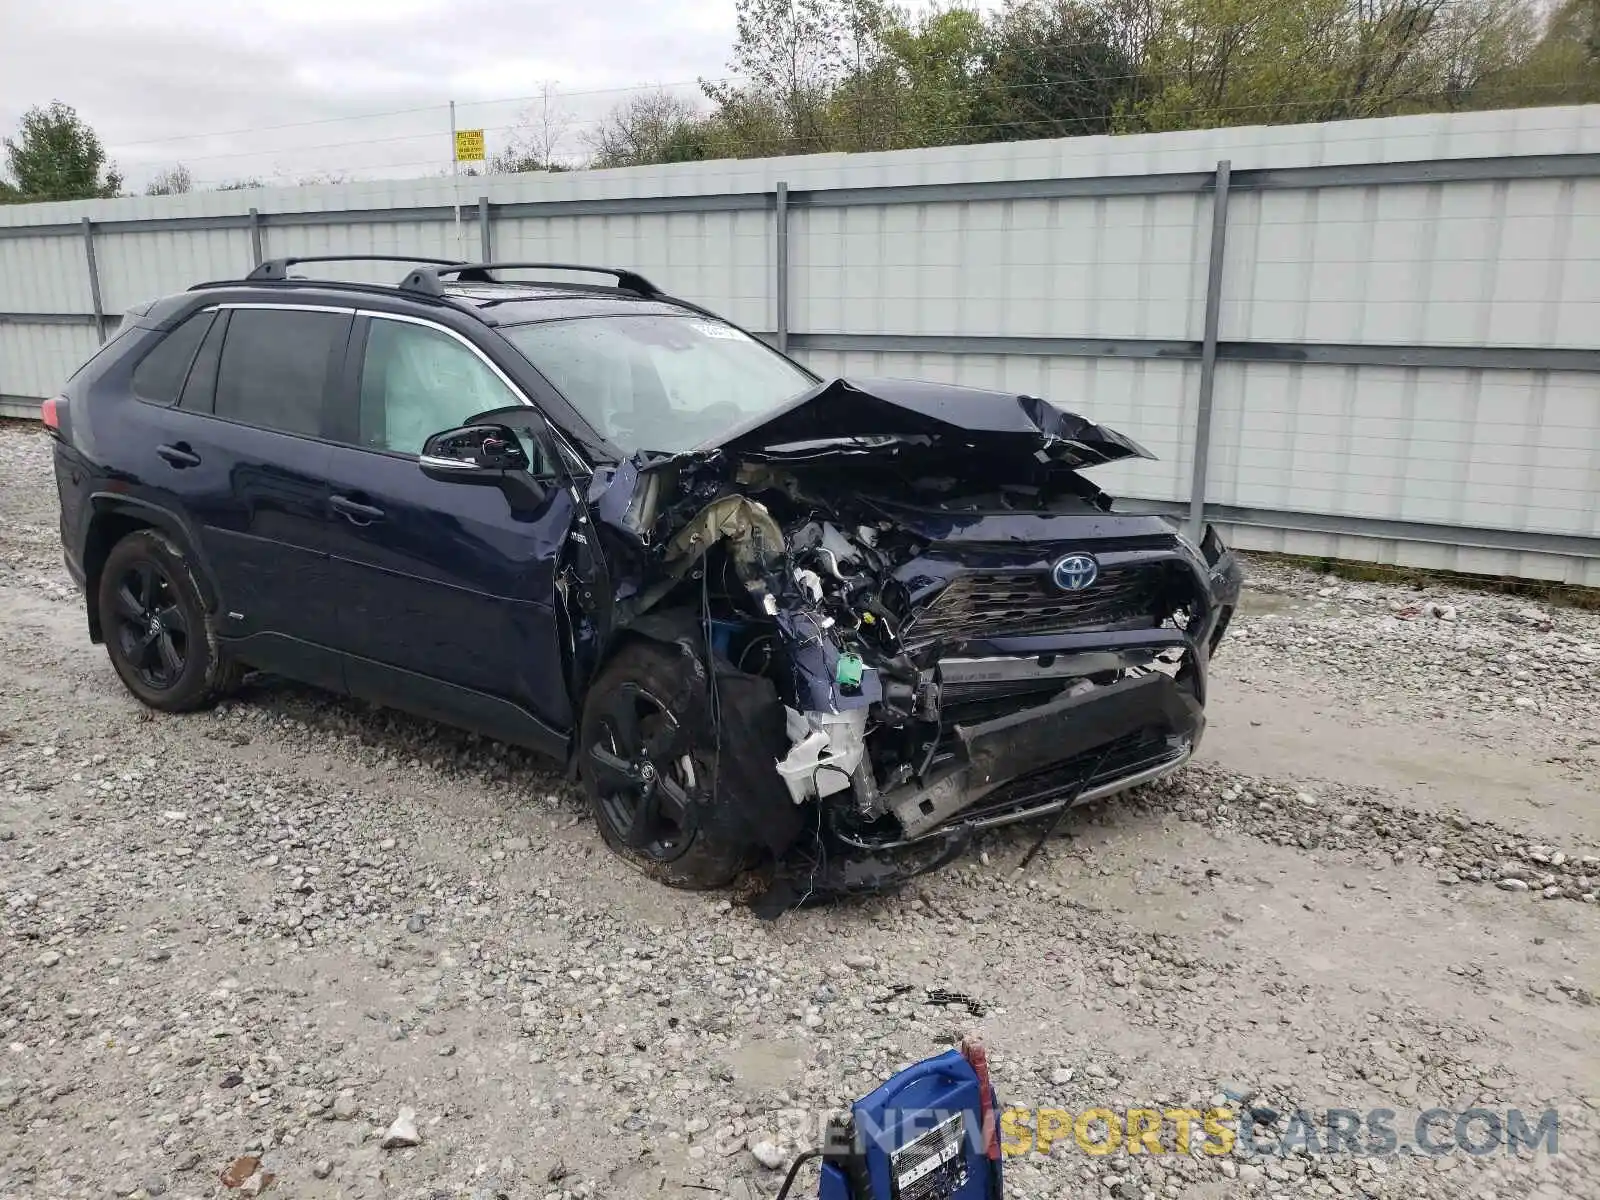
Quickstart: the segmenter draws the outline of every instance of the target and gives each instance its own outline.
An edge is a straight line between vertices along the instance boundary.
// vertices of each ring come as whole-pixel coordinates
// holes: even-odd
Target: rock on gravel
[[[767,1139],[759,1139],[750,1143],[749,1150],[752,1157],[764,1168],[775,1171],[784,1167],[788,1158],[777,1144]]]
[[[400,1107],[397,1115],[383,1136],[380,1144],[383,1149],[407,1148],[419,1145],[421,1140],[416,1123],[416,1112],[408,1107]]]
[[[260,1159],[254,1155],[244,1155],[234,1160],[220,1173],[220,1180],[225,1188],[240,1188],[260,1167]]]

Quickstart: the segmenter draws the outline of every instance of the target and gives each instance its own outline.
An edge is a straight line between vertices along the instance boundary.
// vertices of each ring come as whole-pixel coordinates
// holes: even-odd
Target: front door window
[[[369,329],[362,374],[358,434],[361,446],[418,455],[427,436],[458,426],[474,414],[521,404],[520,400],[471,348],[442,331],[411,323],[373,318]]]

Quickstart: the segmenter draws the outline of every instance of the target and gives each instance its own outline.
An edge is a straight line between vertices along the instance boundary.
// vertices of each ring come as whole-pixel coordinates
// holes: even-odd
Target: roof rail
[[[617,288],[647,297],[658,297],[665,294],[648,280],[635,272],[624,269],[546,262],[491,262],[470,264],[461,263],[419,268],[409,273],[400,285],[400,289],[432,297],[444,296],[441,276],[454,275],[460,283],[497,283],[489,271],[504,269],[540,269],[608,275],[617,279]]]
[[[284,281],[289,278],[288,269],[298,264],[311,263],[359,261],[426,263],[447,266],[462,264],[462,260],[414,256],[374,254],[358,254],[354,255],[320,255],[276,258],[263,261],[246,276],[246,281],[254,282],[269,281]]]

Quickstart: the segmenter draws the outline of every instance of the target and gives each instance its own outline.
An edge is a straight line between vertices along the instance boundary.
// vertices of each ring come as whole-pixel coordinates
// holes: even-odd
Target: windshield
[[[814,385],[814,378],[752,337],[720,321],[696,315],[639,315],[571,318],[505,328],[501,331],[598,431],[626,452],[647,451],[678,452],[693,448],[724,431],[771,410]]]

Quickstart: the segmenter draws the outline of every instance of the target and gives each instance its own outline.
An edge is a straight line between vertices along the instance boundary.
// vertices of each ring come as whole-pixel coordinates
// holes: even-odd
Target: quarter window
[[[375,318],[370,323],[362,369],[358,437],[363,446],[418,455],[427,436],[459,426],[475,414],[521,404],[520,400],[482,359],[467,346],[442,331],[411,323]]]
[[[212,312],[202,312],[194,315],[166,334],[135,367],[132,376],[132,387],[137,396],[152,403],[170,405],[177,403],[197,352],[216,314]]]
[[[287,433],[315,436],[321,433],[324,396],[344,353],[352,318],[340,314],[282,309],[239,309],[232,311],[220,357],[214,409],[216,416]]]
[[[214,406],[216,380],[222,345],[229,319],[228,312],[217,313],[188,373],[179,402],[179,407],[200,412],[212,413]]]

